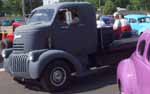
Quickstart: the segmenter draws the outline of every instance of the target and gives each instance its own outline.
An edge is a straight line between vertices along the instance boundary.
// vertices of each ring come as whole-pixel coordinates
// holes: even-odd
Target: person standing
[[[116,11],[113,15],[115,20],[113,26],[113,30],[115,34],[115,38],[118,39],[121,37],[121,22],[119,18],[119,15],[121,15],[117,12]]]
[[[120,27],[121,31],[120,29],[121,33],[120,37],[121,35],[121,39],[122,38],[130,37],[131,36],[131,32],[132,30],[130,25],[127,20],[127,19],[124,18],[124,15],[120,14],[119,17],[121,24],[121,29]]]

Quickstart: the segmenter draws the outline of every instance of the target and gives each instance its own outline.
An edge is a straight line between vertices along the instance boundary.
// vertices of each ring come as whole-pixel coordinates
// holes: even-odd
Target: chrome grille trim
[[[17,72],[22,73],[28,73],[29,68],[29,64],[28,57],[27,55],[22,55],[18,54],[20,55],[14,55],[10,57],[10,62],[9,60],[10,64],[9,66],[11,67],[9,67],[11,72],[14,73],[19,73]]]
[[[14,43],[13,46],[13,51],[16,52],[24,52],[24,44],[18,43]]]

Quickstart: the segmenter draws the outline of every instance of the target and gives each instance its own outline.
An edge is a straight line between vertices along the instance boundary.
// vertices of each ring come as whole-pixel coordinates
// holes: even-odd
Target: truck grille
[[[24,52],[24,44],[13,44],[13,51],[16,52]]]
[[[28,72],[29,67],[29,63],[27,58],[29,57],[26,55],[22,55],[16,56],[18,55],[14,56],[11,56],[10,59],[10,71],[14,73],[17,72],[25,73]]]

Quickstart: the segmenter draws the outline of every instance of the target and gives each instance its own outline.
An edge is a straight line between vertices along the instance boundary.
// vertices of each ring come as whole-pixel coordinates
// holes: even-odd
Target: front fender
[[[126,59],[122,61],[121,61],[118,66],[117,71],[117,81],[120,82],[122,90],[123,89],[125,93],[126,94],[137,94],[135,93],[137,89],[137,85],[136,74],[134,65],[132,60],[130,59]]]
[[[81,75],[80,74],[83,70],[83,68],[81,64],[78,60],[77,58],[70,54],[64,51],[58,50],[49,50],[45,52],[40,55],[37,61],[33,62],[31,62],[29,66],[29,70],[31,78],[35,79],[39,78],[41,74],[48,64],[52,62],[53,60],[60,59],[64,59],[70,62],[66,62],[69,63],[73,64],[77,73],[77,75]]]

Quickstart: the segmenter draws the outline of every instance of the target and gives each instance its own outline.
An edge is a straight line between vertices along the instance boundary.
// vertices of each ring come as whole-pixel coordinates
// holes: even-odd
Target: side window
[[[71,8],[73,9],[65,9],[58,12],[58,19],[61,24],[66,24],[66,20],[68,20],[66,18],[67,14],[66,16],[66,11],[70,11],[71,13],[72,18],[71,16],[72,20],[72,24],[74,24],[79,23],[80,19],[79,18],[79,10],[75,8]]]
[[[66,22],[65,11],[60,11],[58,14],[58,19],[61,24],[65,24]]]
[[[129,21],[129,23],[136,23],[136,19],[130,18]]]
[[[142,18],[138,19],[139,23],[144,23],[145,22],[145,18]]]
[[[142,56],[143,56],[145,47],[146,41],[144,40],[140,42],[138,49],[139,54]]]
[[[73,25],[75,23],[79,23],[80,20],[79,15],[79,10],[75,8],[74,8],[70,10],[72,14],[72,18],[73,22],[72,21]]]
[[[147,55],[147,59],[150,63],[150,43],[148,48]]]

